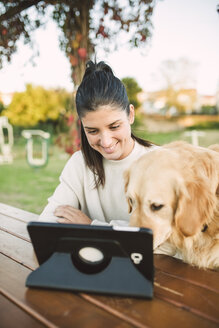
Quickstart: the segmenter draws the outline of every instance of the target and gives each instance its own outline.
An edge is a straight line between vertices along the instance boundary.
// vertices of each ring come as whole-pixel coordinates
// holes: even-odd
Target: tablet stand
[[[97,293],[124,296],[129,296],[147,298],[152,298],[153,294],[153,282],[147,279],[137,268],[130,258],[121,247],[120,243],[114,240],[101,240],[74,238],[61,238],[55,251],[49,259],[43,263],[34,271],[29,275],[26,282],[26,286],[31,287],[35,287],[66,290],[81,292]],[[102,262],[97,264],[84,262],[78,257],[78,253],[81,248],[86,246],[98,248],[103,252],[104,258]]]

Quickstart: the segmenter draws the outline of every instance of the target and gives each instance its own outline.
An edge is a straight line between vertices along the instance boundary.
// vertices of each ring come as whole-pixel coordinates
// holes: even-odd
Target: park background
[[[185,140],[192,143],[192,137],[187,133],[195,130],[202,133],[198,140],[200,145],[206,147],[219,141],[219,15],[217,11],[218,1],[180,0],[162,0],[155,3],[151,19],[153,26],[150,37],[144,46],[129,48],[126,36],[122,35],[116,48],[111,49],[109,45],[103,48],[100,41],[97,45],[95,54],[97,61],[104,60],[112,67],[115,75],[122,79],[127,88],[130,101],[136,105],[136,121],[132,129],[135,134],[161,145],[176,140]],[[62,169],[70,156],[79,146],[77,130],[77,120],[74,103],[75,85],[72,78],[72,74],[77,57],[73,56],[69,59],[59,46],[60,31],[54,21],[50,18],[52,10],[48,7],[44,25],[32,32],[32,44],[24,44],[21,37],[17,42],[17,50],[11,57],[9,62],[3,58],[0,72],[0,116],[6,116],[13,127],[14,136],[13,155],[13,163],[0,163],[0,202],[4,203],[37,213],[41,212],[58,183],[58,179]],[[22,134],[23,129],[39,129],[50,132],[48,164],[40,168],[30,166],[26,159],[26,141]],[[40,139],[35,139],[35,157],[40,157],[41,147]],[[86,54],[81,51],[81,58],[84,64],[88,57],[88,50]],[[98,14],[94,11],[92,20],[99,22]],[[4,13],[1,0],[0,9]],[[31,14],[36,15],[32,7]],[[2,30],[4,36],[6,32]]]

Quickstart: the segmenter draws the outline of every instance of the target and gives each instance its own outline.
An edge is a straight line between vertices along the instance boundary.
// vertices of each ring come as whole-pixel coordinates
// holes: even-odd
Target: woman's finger
[[[56,222],[64,223],[68,223],[85,224],[89,224],[91,223],[91,219],[80,210],[73,207],[69,205],[65,205],[61,206],[58,206],[54,212],[54,215],[62,219]],[[60,221],[62,220],[68,220],[66,221]]]
[[[73,207],[69,208],[70,207],[60,206],[54,211],[54,214],[59,217],[63,217],[69,219],[70,219],[76,215],[76,214]]]
[[[69,224],[72,222],[67,219],[61,218],[60,218],[56,220],[58,221],[56,222],[61,223],[65,223]]]

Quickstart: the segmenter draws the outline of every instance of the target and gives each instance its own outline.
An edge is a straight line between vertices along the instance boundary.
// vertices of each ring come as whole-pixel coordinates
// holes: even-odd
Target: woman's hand
[[[58,217],[57,222],[61,223],[65,223],[84,224],[91,224],[91,219],[87,216],[81,211],[69,205],[60,205],[62,206],[58,206],[54,212],[54,215]]]

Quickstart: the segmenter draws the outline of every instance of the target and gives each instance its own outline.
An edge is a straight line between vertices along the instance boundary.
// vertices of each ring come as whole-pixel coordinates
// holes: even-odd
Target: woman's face
[[[120,160],[124,158],[129,155],[132,150],[134,145],[134,141],[131,137],[131,125],[134,121],[134,107],[130,104],[130,113],[128,117],[126,111],[114,108],[110,105],[105,106],[99,106],[98,109],[92,112],[87,112],[85,116],[81,119],[88,142],[90,146],[101,154],[105,158],[111,160]]]

